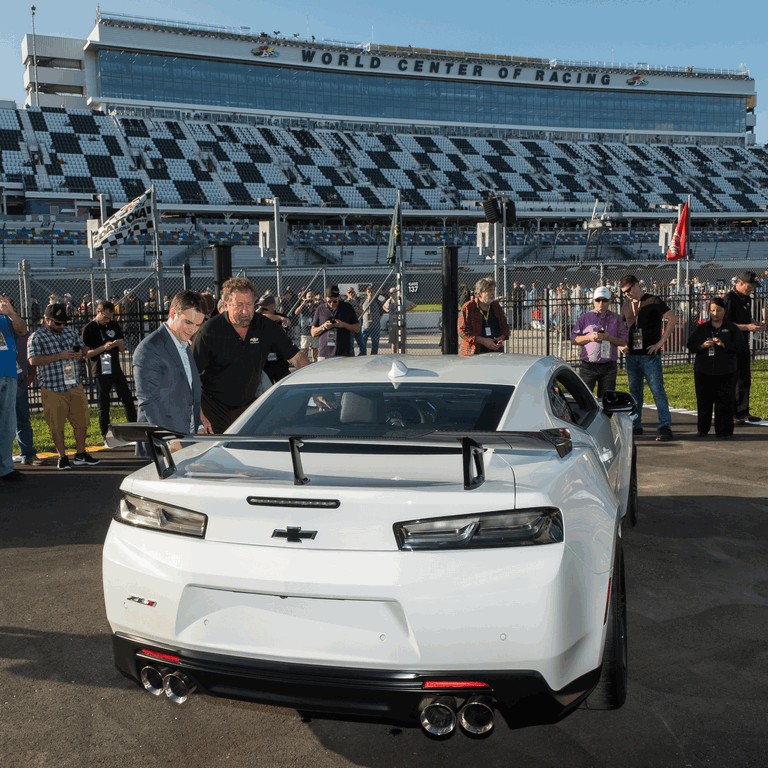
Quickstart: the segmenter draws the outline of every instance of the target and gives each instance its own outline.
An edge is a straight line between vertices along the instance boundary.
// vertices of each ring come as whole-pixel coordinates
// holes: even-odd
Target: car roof
[[[529,373],[543,381],[548,378],[548,373],[566,364],[558,358],[527,355],[489,353],[475,356],[441,355],[430,356],[418,355],[385,355],[333,358],[310,365],[298,370],[284,381],[285,385],[300,384],[325,384],[336,381],[340,382],[379,383],[386,380],[394,382],[419,381],[423,383],[436,378],[445,383],[463,383],[478,382],[516,386]]]

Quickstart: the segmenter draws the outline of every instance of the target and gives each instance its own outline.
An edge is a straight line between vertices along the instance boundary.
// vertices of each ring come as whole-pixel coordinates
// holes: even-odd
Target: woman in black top
[[[710,316],[708,321],[695,327],[687,342],[687,347],[694,355],[694,376],[698,414],[697,423],[699,436],[707,436],[712,422],[712,411],[714,405],[715,432],[717,437],[727,440],[733,436],[734,427],[733,400],[734,402],[737,364],[737,353],[744,343],[742,333],[735,324],[725,320],[725,303],[717,297],[710,300]]]

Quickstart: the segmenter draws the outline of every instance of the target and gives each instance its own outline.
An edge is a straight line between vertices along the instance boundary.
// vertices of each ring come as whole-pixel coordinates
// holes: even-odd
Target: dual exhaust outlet
[[[439,696],[435,698],[422,700],[419,710],[419,717],[421,726],[425,732],[432,736],[439,737],[446,737],[452,734],[458,724],[464,732],[472,736],[482,736],[490,734],[494,726],[494,703],[492,698],[487,696],[473,696],[460,706],[453,696]]]
[[[455,698],[451,696],[438,696],[431,699],[424,699],[419,706],[419,718],[421,726],[425,732],[434,737],[447,737],[455,731],[457,724],[466,733],[472,736],[482,736],[490,734],[494,726],[494,703],[492,698],[487,696],[473,696],[459,706]],[[158,697],[165,694],[169,701],[178,705],[184,704],[195,691],[197,686],[193,680],[182,671],[146,665],[140,671],[140,681],[145,690],[152,695]]]
[[[164,693],[168,700],[178,705],[184,704],[196,689],[196,685],[190,677],[181,671],[155,667],[147,664],[140,671],[140,680],[145,690],[152,695],[158,697]]]

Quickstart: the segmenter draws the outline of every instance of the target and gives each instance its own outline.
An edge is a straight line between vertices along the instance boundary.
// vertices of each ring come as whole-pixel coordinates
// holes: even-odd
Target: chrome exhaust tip
[[[163,677],[163,689],[168,699],[172,702],[179,705],[185,703],[196,689],[196,685],[189,676],[180,671],[175,671]]]
[[[420,724],[425,732],[435,737],[444,737],[453,733],[457,725],[456,708],[456,702],[453,697],[445,696],[440,696],[422,703],[419,714]]]
[[[490,697],[484,696],[477,696],[469,699],[459,711],[458,716],[458,722],[462,729],[468,734],[476,736],[488,734],[491,732],[494,726],[494,708],[493,701]]]
[[[140,671],[140,681],[145,690],[153,696],[161,696],[164,692],[164,676],[168,672],[146,664]]]

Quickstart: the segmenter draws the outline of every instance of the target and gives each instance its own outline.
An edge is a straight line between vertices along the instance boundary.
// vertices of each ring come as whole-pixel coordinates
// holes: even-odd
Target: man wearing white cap
[[[571,341],[581,346],[580,376],[592,391],[597,383],[597,395],[600,399],[606,391],[616,389],[618,350],[627,343],[627,328],[621,317],[609,309],[612,297],[609,287],[601,286],[595,289],[593,296],[594,309],[583,313],[576,321],[570,335]]]

